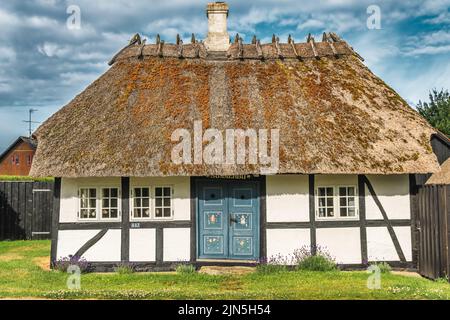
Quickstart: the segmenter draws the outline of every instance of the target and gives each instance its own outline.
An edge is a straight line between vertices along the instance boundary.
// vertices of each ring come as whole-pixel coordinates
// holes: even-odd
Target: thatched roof
[[[450,159],[449,157],[441,166],[441,170],[435,173],[434,173],[426,183],[428,185],[437,185],[441,184],[450,185]]]
[[[111,61],[112,67],[71,102],[46,121],[36,133],[39,144],[32,168],[31,175],[71,177],[92,176],[142,176],[258,174],[260,167],[253,165],[237,166],[173,165],[170,156],[174,145],[170,140],[173,130],[179,128],[191,129],[195,120],[202,120],[204,128],[255,128],[280,129],[280,173],[379,174],[423,173],[435,172],[439,167],[430,144],[430,137],[436,131],[392,89],[370,71],[347,43],[333,34],[326,34],[322,42],[316,42],[310,37],[306,43],[281,43],[274,37],[273,43],[260,45],[259,41],[244,45],[239,37],[226,53],[208,52],[203,43],[179,44],[140,44],[140,40],[124,49]]]

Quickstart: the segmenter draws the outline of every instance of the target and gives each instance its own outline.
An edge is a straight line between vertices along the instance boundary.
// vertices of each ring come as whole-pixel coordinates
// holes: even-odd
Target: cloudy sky
[[[140,0],[9,0],[0,2],[0,153],[19,135],[27,135],[27,125],[21,121],[27,118],[28,108],[38,109],[34,116],[36,121],[42,121],[67,103],[108,68],[107,61],[137,32],[142,34],[152,43],[158,33],[168,42],[173,42],[178,32],[187,40],[193,31],[202,40],[207,32],[207,20],[205,14],[206,0],[168,0],[162,1]],[[297,42],[304,41],[309,32],[317,36],[324,31],[333,31],[339,34],[353,46],[366,60],[366,64],[378,75],[396,90],[412,105],[426,98],[431,88],[450,88],[450,0],[405,0],[401,1],[349,0],[275,0],[241,1],[229,0],[230,8],[229,27],[231,35],[238,32],[249,42],[254,34],[264,41],[269,41],[273,33],[279,34],[281,41],[286,41],[288,34],[292,34]],[[81,21],[80,30],[67,28],[68,8],[76,4],[81,10]],[[366,24],[373,11],[367,12],[370,5],[377,5],[381,11],[381,29],[369,29]]]

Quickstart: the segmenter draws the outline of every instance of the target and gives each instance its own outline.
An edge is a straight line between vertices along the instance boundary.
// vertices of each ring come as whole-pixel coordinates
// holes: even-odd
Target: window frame
[[[173,204],[174,189],[172,185],[156,185],[152,187],[153,191],[153,208],[152,212],[153,220],[174,220],[174,202]],[[164,188],[170,188],[170,217],[164,217],[164,209],[167,208],[164,204],[164,202],[161,208],[163,209],[163,217],[156,217],[156,207],[157,209],[156,203],[156,199],[158,198],[156,195],[156,189],[158,188],[162,188],[163,190],[163,194],[161,198],[162,199],[168,198],[164,196]]]
[[[152,206],[154,202],[154,200],[152,192],[152,187],[150,186],[145,186],[138,185],[134,186],[131,186],[130,190],[131,194],[130,199],[130,221],[149,221],[153,220],[153,208]],[[142,189],[146,188],[149,189],[149,206],[150,214],[148,218],[141,217],[139,218],[134,217],[134,213],[135,205],[134,207],[135,193],[135,189],[137,188]],[[143,208],[141,202],[141,209]]]
[[[84,186],[78,188],[78,195],[77,199],[78,201],[78,213],[77,215],[78,221],[84,222],[88,221],[97,221],[99,216],[99,212],[98,208],[99,204],[99,199],[98,188],[96,187]],[[95,189],[96,191],[96,195],[95,199],[96,203],[95,208],[96,214],[95,218],[82,218],[81,213],[82,208],[81,207],[81,194],[83,193],[80,191],[84,189],[88,189],[86,190]],[[88,197],[88,201],[93,198]]]
[[[103,186],[99,187],[99,189],[100,193],[99,194],[100,197],[99,202],[99,211],[100,215],[99,220],[106,221],[120,221],[121,219],[122,214],[121,209],[121,191],[120,187],[114,186]],[[109,189],[111,192],[111,189],[117,189],[118,194],[117,195],[117,218],[103,218],[103,214],[102,210],[104,209],[103,205],[103,199],[104,201],[103,192],[104,189]],[[108,207],[105,209],[112,210],[110,209],[115,207]],[[111,201],[111,196],[108,197],[109,201],[110,203]]]
[[[358,186],[354,185],[319,185],[315,187],[315,219],[318,221],[357,221],[360,219],[359,212],[359,199]],[[341,208],[340,203],[339,188],[343,187],[347,188],[352,187],[355,189],[355,216],[340,216],[340,210]],[[333,188],[333,209],[334,213],[335,213],[333,217],[319,217],[319,188]],[[344,207],[348,209],[348,206]]]
[[[342,219],[359,219],[359,207],[358,190],[357,186],[353,185],[340,185],[336,187],[337,202],[339,218]],[[355,216],[341,216],[341,211],[340,213],[341,208],[346,208],[348,214],[348,208],[349,208],[348,203],[347,201],[347,206],[343,207],[341,207],[340,200],[341,198],[345,198],[348,200],[349,196],[347,194],[345,197],[341,197],[339,191],[340,188],[354,188],[354,200]]]
[[[91,186],[87,185],[85,186],[80,186],[78,189],[78,195],[77,199],[78,203],[78,207],[77,222],[93,222],[97,221],[108,222],[120,222],[122,219],[121,190],[120,186]],[[102,218],[103,200],[103,195],[102,193],[103,189],[118,189],[118,218]],[[96,208],[95,206],[96,214],[96,218],[81,218],[81,189],[96,189]]]

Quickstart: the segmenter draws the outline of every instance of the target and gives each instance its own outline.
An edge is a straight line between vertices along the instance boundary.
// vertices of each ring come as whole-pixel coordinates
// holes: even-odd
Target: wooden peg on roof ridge
[[[191,38],[191,43],[193,44],[197,43],[196,42],[195,34],[193,32]]]
[[[258,56],[259,59],[263,60],[264,58],[264,57],[261,45],[260,40],[257,40],[255,46],[256,44],[256,49]]]
[[[176,44],[179,45],[180,45],[181,39],[180,35],[178,34],[177,33],[176,40]]]
[[[275,43],[276,41],[276,36],[277,35],[273,34],[272,39],[272,43]]]
[[[239,43],[240,37],[238,32],[235,37],[234,42],[235,44]]]
[[[292,38],[291,34],[289,34],[288,39],[288,44],[291,44],[292,40]]]
[[[160,36],[161,35],[157,34],[156,39],[156,44],[160,44],[161,40]]]
[[[257,39],[255,34],[252,39],[252,44],[256,44],[257,43]]]

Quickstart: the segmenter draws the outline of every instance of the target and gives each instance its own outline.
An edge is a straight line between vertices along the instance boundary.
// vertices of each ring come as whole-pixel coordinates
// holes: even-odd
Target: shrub
[[[333,271],[337,270],[337,266],[335,261],[327,251],[319,246],[315,247],[315,253],[313,256],[311,247],[307,246],[295,251],[293,255],[293,261],[299,270],[318,271]]]
[[[256,267],[256,271],[259,273],[265,274],[276,273],[284,272],[288,270],[287,265],[289,265],[289,259],[281,255],[277,255],[270,257],[261,259]]]
[[[63,272],[67,272],[69,267],[72,266],[76,266],[80,268],[81,273],[86,273],[90,271],[90,265],[86,260],[86,259],[76,256],[67,256],[69,257],[64,257],[59,259],[54,262],[53,267],[55,270]]]
[[[182,274],[192,274],[196,273],[196,267],[190,264],[178,264],[175,269],[177,273]]]
[[[135,272],[135,266],[131,263],[124,262],[119,264],[114,268],[114,269],[116,273],[123,275],[126,274],[131,274]]]
[[[384,262],[378,262],[376,263],[372,263],[371,266],[375,266],[379,268],[380,272],[384,274],[388,274],[391,273],[392,269],[390,265],[388,263]]]

